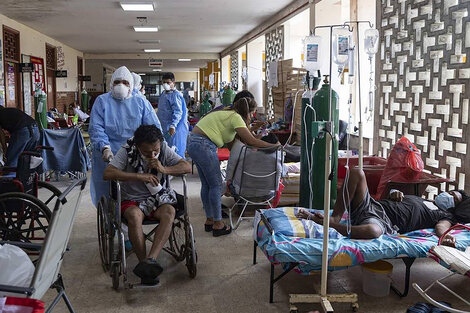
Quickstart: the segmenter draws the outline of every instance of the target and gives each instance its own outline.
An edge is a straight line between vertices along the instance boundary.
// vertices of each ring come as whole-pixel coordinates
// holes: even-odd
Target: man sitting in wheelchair
[[[168,187],[164,180],[167,175],[179,175],[191,172],[191,165],[170,149],[164,141],[161,131],[154,125],[141,125],[127,142],[117,153],[106,168],[103,176],[104,180],[117,180],[121,182],[121,214],[128,221],[129,237],[139,262],[133,272],[142,279],[142,284],[158,284],[158,277],[164,269],[155,261],[169,237],[175,216],[176,196],[175,192]],[[152,219],[160,221],[156,231],[151,249],[147,256],[146,252],[145,239],[143,234],[142,223],[144,219]]]

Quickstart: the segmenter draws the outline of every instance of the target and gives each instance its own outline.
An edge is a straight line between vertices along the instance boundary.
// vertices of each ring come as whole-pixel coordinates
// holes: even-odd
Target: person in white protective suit
[[[148,101],[146,97],[144,96],[140,90],[142,89],[142,80],[141,76],[133,72],[130,74],[132,74],[134,82],[134,88],[132,94],[141,97],[147,101]]]
[[[91,184],[90,191],[93,204],[97,206],[101,196],[108,196],[109,192],[109,182],[103,181],[103,173],[107,162],[112,159],[115,154],[140,125],[155,125],[161,129],[160,123],[154,111],[149,102],[138,96],[133,96],[134,83],[134,79],[130,71],[124,65],[115,71],[112,76],[110,85],[111,91],[105,94],[98,96],[93,105],[91,113],[89,131],[93,151]]]

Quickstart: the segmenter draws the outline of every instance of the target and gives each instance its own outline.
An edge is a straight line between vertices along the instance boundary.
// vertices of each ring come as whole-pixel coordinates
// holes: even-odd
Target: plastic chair
[[[86,184],[86,177],[82,177],[81,179],[77,180],[62,193],[56,201],[52,217],[46,237],[44,245],[20,242],[7,241],[1,242],[11,244],[26,249],[35,249],[40,250],[40,255],[30,286],[26,287],[22,287],[5,285],[0,285],[0,292],[16,293],[20,297],[31,298],[40,300],[50,287],[56,289],[58,294],[45,312],[50,312],[60,300],[62,298],[66,304],[69,312],[74,312],[73,308],[65,292],[65,288],[60,273],[60,269],[70,236],[74,220],[81,198],[81,196]],[[76,198],[74,202],[72,198]]]

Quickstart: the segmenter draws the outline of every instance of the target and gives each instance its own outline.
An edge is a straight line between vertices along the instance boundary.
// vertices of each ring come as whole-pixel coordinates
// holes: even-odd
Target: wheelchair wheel
[[[52,184],[42,181],[38,181],[38,199],[40,200],[52,211],[57,199],[61,194],[62,192]]]
[[[109,234],[109,253],[110,271],[110,275],[112,278],[112,283],[113,289],[117,290],[119,287],[119,281],[121,272],[122,252],[123,248],[120,243],[121,242],[119,237],[118,230],[113,223],[109,223],[110,227]]]
[[[165,247],[164,250],[174,257],[177,262],[180,262],[184,260],[186,256],[186,249],[187,247],[186,242],[185,221],[179,218],[174,221],[168,242],[168,247]]]
[[[31,243],[43,243],[45,239],[50,219],[52,214],[48,207],[38,199],[31,195],[19,192],[8,193],[0,194],[0,240],[17,241]],[[30,251],[29,254],[33,256],[32,259],[34,261],[38,259],[39,252]]]
[[[109,218],[107,214],[108,203],[106,198],[103,196],[98,204],[97,213],[97,227],[98,239],[101,261],[102,265],[105,272],[109,270],[110,263],[109,256],[110,256],[109,249],[109,235],[108,231],[110,228],[109,222]]]
[[[186,264],[189,274],[190,278],[195,278],[197,274],[197,253],[195,247],[195,240],[193,234],[193,230],[192,226],[188,223],[188,227],[186,229],[186,243],[187,247],[186,252]]]

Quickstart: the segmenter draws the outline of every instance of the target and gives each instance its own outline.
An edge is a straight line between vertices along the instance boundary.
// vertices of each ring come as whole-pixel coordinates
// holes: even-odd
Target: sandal
[[[204,224],[204,226],[205,232],[209,232],[213,231],[213,224]]]
[[[216,237],[217,237],[230,234],[232,231],[232,230],[230,226],[224,225],[224,227],[220,229],[213,229],[213,236]]]

